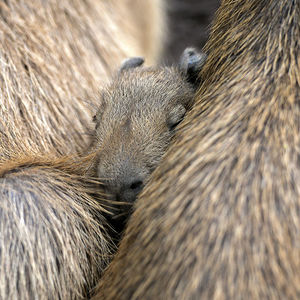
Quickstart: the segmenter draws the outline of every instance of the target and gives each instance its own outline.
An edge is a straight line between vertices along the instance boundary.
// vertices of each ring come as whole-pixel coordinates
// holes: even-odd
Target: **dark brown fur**
[[[84,177],[88,158],[82,161],[76,155],[87,146],[93,110],[96,105],[96,95],[100,87],[105,84],[112,73],[125,57],[143,54],[151,64],[160,56],[162,35],[159,28],[163,23],[163,11],[159,6],[160,1],[108,1],[16,1],[12,0],[0,2],[0,206],[0,299],[76,299],[85,297],[99,276],[110,254],[110,246],[103,229],[102,213],[105,202],[96,202],[103,197],[100,190],[93,189],[93,179]],[[147,10],[149,18],[141,22],[140,13]],[[158,21],[151,28],[153,18]]]
[[[202,74],[205,81],[199,93],[194,107],[180,127],[175,143],[169,150],[136,203],[136,210],[130,220],[118,253],[100,281],[97,299],[300,299],[300,165],[299,161],[300,123],[300,4],[297,0],[271,1],[240,1],[224,0],[220,8],[207,45],[208,60]]]

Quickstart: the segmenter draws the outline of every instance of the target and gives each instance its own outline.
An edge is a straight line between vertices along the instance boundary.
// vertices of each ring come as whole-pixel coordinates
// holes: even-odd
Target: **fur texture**
[[[224,0],[218,12],[207,47],[208,60],[201,75],[205,80],[198,94],[195,105],[180,127],[176,140],[167,153],[164,160],[154,173],[149,183],[136,203],[136,210],[130,220],[118,253],[99,283],[97,299],[298,299],[300,295],[300,208],[300,167],[299,163],[300,119],[300,6],[298,0],[270,1],[240,1]]]
[[[143,59],[139,57],[127,59],[121,66],[119,71],[108,86],[102,92],[99,100],[100,106],[94,118],[96,125],[92,140],[88,151],[94,155],[91,166],[91,173],[101,179],[104,184],[106,191],[116,203],[113,218],[120,226],[127,217],[138,194],[146,183],[150,175],[159,163],[174,135],[176,127],[182,120],[187,110],[192,106],[198,81],[195,80],[206,59],[206,55],[192,48],[187,48],[183,53],[177,65],[172,67],[142,67]]]
[[[105,233],[102,213],[106,204],[100,189],[94,189],[94,180],[85,176],[88,158],[81,159],[76,156],[88,145],[92,116],[96,107],[99,88],[107,82],[110,76],[123,59],[129,56],[142,55],[152,64],[160,55],[163,33],[156,27],[163,24],[163,11],[159,5],[160,1],[76,1],[56,1],[48,0],[18,1],[13,0],[0,2],[0,216],[0,299],[79,299],[87,296],[108,260],[111,248],[110,242]],[[145,9],[149,14],[142,23],[139,17]]]

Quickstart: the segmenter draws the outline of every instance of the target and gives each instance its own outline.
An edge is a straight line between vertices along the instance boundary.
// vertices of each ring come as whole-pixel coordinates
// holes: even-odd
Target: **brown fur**
[[[96,158],[96,173],[98,177],[109,181],[109,185],[114,189],[122,188],[124,177],[141,176],[140,180],[144,181],[155,167],[159,161],[173,135],[174,131],[169,129],[168,120],[171,116],[172,111],[178,107],[187,109],[193,100],[194,92],[193,88],[185,79],[176,68],[148,68],[138,70],[132,70],[124,72],[102,94],[102,104],[96,116],[98,118],[91,151],[98,151]],[[178,122],[183,118],[182,114],[174,112],[173,117]]]
[[[220,8],[206,48],[209,54],[207,63],[202,73],[205,82],[200,90],[194,107],[180,127],[175,143],[169,150],[136,203],[136,210],[130,220],[118,253],[102,278],[95,299],[299,299],[300,295],[300,166],[299,162],[300,120],[300,13],[299,0],[270,1],[242,1],[224,0]]]
[[[0,66],[1,74],[0,86],[1,92],[1,102],[0,113],[6,129],[22,136],[28,132],[28,138],[24,143],[30,143],[32,148],[38,147],[38,151],[54,151],[60,153],[73,153],[85,147],[89,137],[82,134],[87,133],[90,126],[92,106],[96,103],[96,95],[101,85],[105,84],[108,79],[123,59],[130,56],[139,55],[145,56],[150,64],[158,55],[160,47],[148,54],[144,43],[138,35],[144,34],[144,38],[152,39],[153,33],[140,23],[129,23],[128,18],[133,14],[132,9],[125,2],[113,1],[66,1],[59,6],[51,1],[45,1],[33,0],[24,5],[14,1],[3,2],[0,7],[1,22],[0,27],[2,34],[0,38],[2,46],[0,50],[1,60]],[[140,9],[156,10],[150,1],[145,1],[144,7],[139,3]],[[129,1],[132,6],[136,1]]]
[[[102,210],[98,202],[88,195],[93,191],[91,182],[78,174],[78,168],[71,165],[67,160],[52,161],[27,157],[19,161],[1,163],[0,194],[1,199],[0,212],[1,251],[0,252],[1,280],[0,299],[75,299],[85,297],[97,279],[101,270],[107,262],[111,253],[103,226]],[[95,191],[99,198],[99,192]]]
[[[191,106],[194,100],[196,82],[194,82],[195,73],[199,72],[205,61],[206,55],[192,48],[187,48],[183,53],[177,66],[169,67],[142,67],[143,59],[138,57],[127,59],[122,65],[111,83],[102,91],[100,99],[100,107],[94,118],[96,125],[89,151],[95,154],[91,168],[92,174],[102,180],[105,185],[106,190],[114,201],[122,205],[115,205],[114,219],[119,219],[118,223],[122,223],[126,218],[132,204],[147,181],[149,176],[158,164],[166,150],[175,132],[175,128],[182,120],[186,112]]]
[[[102,213],[105,202],[96,202],[103,198],[101,191],[93,187],[93,180],[84,177],[87,162],[75,157],[66,159],[65,155],[80,153],[87,145],[92,115],[100,86],[105,84],[112,73],[124,58],[135,55],[144,55],[151,64],[159,57],[162,42],[156,45],[162,36],[157,27],[163,23],[163,14],[158,5],[159,1],[94,1],[90,0],[84,1],[12,1],[0,2],[0,206],[0,299],[76,299],[84,297],[97,279],[108,259],[110,246],[103,229]],[[147,9],[149,17],[157,15],[157,22],[150,28],[150,19],[141,24],[139,17]]]

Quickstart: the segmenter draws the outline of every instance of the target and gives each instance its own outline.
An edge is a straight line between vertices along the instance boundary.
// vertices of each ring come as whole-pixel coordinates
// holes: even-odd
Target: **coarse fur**
[[[0,299],[76,299],[86,297],[98,278],[100,272],[109,260],[112,249],[109,244],[103,225],[102,209],[97,201],[89,195],[93,191],[92,183],[79,173],[80,168],[64,159],[47,161],[43,158],[39,159],[35,156],[30,159],[28,155],[24,158],[16,159],[12,162],[2,161],[0,165],[0,195],[1,199],[0,208],[0,230],[1,234],[0,243],[0,260],[1,272]],[[95,190],[94,194],[100,196],[99,192]]]
[[[208,59],[202,73],[204,81],[193,108],[180,127],[174,143],[170,148],[161,164],[156,170],[136,203],[136,209],[129,222],[118,252],[100,282],[96,299],[300,299],[300,165],[299,161],[300,153],[300,4],[298,0],[246,1],[223,0],[219,10],[206,48]]]
[[[95,153],[92,165],[92,175],[101,179],[106,191],[112,199],[121,205],[115,205],[113,217],[119,223],[124,223],[137,196],[146,183],[149,177],[160,161],[174,135],[176,127],[182,120],[187,110],[192,106],[198,81],[195,80],[206,60],[206,55],[193,48],[187,48],[182,54],[178,64],[171,67],[162,66],[154,67],[142,67],[143,59],[139,57],[131,58],[123,62],[119,71],[108,86],[102,90],[99,109],[94,118],[96,126],[89,149],[89,153]]]
[[[110,241],[103,228],[104,222],[102,216],[106,203],[101,189],[95,189],[93,179],[85,176],[89,156],[84,159],[76,157],[88,144],[91,118],[97,103],[96,95],[100,87],[105,84],[121,61],[128,56],[142,55],[151,63],[158,59],[162,43],[162,34],[156,26],[163,24],[163,12],[159,5],[160,1],[78,1],[56,1],[48,0],[18,1],[10,0],[0,2],[0,211],[0,299],[80,299],[86,297],[106,264],[111,253]],[[148,11],[145,21],[141,22],[139,9]],[[153,20],[151,16],[156,16],[157,23]]]
[[[136,24],[132,16],[128,22],[129,16],[133,15],[132,5],[139,3],[137,7],[143,8],[149,11],[158,9],[148,1],[143,1],[144,7],[137,1],[108,1],[80,1],[76,0],[59,2],[34,0],[27,3],[12,0],[1,2],[0,7],[0,39],[1,43],[0,54],[0,75],[1,103],[0,110],[1,120],[8,131],[20,132],[21,136],[28,133],[25,143],[29,143],[34,150],[40,151],[55,152],[59,154],[73,153],[86,148],[89,137],[85,134],[89,132],[93,110],[97,104],[96,97],[100,87],[106,83],[116,69],[126,57],[138,55],[144,56],[149,63],[153,64],[157,57],[161,46],[149,53],[148,46],[143,43],[144,39],[152,39],[152,30],[140,23]],[[143,40],[138,36],[144,34]],[[156,46],[155,38],[152,47]],[[161,36],[157,32],[157,40]],[[163,22],[158,18],[158,23]]]

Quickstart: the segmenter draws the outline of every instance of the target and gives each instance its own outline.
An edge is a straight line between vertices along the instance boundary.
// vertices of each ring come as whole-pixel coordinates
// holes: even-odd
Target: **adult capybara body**
[[[161,43],[157,46],[160,35],[156,26],[161,26],[162,20],[158,10],[159,1],[144,1],[143,5],[137,1],[67,1],[44,1],[34,0],[27,3],[16,1],[6,1],[1,4],[0,9],[1,20],[0,25],[1,89],[1,119],[8,131],[20,132],[23,137],[26,132],[32,148],[37,147],[39,152],[43,150],[49,150],[65,154],[84,149],[88,140],[87,134],[91,121],[91,107],[97,103],[96,96],[101,85],[106,83],[110,76],[125,58],[136,55],[144,56],[151,65],[159,56]],[[135,21],[133,12],[138,13],[137,8],[140,14],[145,9],[149,15],[142,24],[138,16]],[[158,20],[158,24],[150,27],[153,18]],[[149,50],[149,43],[154,50]]]
[[[0,195],[1,199],[0,210],[0,230],[1,234],[0,245],[1,286],[0,293],[0,299],[76,299],[86,296],[98,277],[101,270],[108,261],[111,251],[102,226],[101,207],[89,194],[92,190],[90,182],[80,175],[77,168],[65,160],[47,161],[28,156],[19,162],[5,162],[0,164]]]
[[[75,156],[88,145],[92,115],[96,107],[98,90],[107,80],[123,59],[129,56],[142,55],[152,64],[159,58],[162,42],[163,11],[159,1],[44,1],[1,1],[0,6],[0,196],[0,299],[74,299],[86,297],[110,256],[110,245],[103,229],[102,206],[97,200],[104,198],[99,189],[95,189],[93,180],[85,177],[87,159],[80,159]],[[142,22],[140,15],[145,10],[147,14]]]
[[[156,170],[136,204],[136,210],[130,220],[118,252],[100,282],[96,299],[298,299],[300,295],[300,188],[299,184],[300,174],[299,155],[300,129],[300,5],[299,1],[229,1],[223,1],[216,18],[207,47],[208,59],[201,75],[205,80],[200,90],[194,107],[180,127],[176,140],[167,153],[163,162]]]

